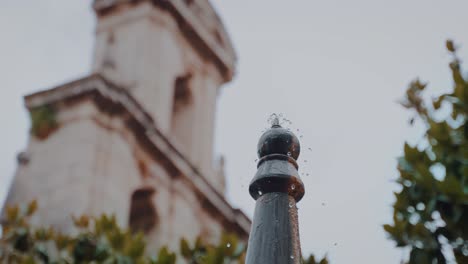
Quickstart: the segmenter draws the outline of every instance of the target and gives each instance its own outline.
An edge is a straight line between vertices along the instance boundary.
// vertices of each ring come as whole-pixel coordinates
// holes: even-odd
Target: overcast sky
[[[254,203],[247,190],[249,182],[256,170],[256,143],[271,113],[282,113],[293,122],[292,127],[301,138],[303,151],[300,160],[300,168],[307,193],[299,205],[301,241],[304,255],[313,252],[319,255],[328,254],[332,263],[399,263],[402,254],[386,236],[380,225],[391,221],[392,192],[397,187],[391,182],[397,177],[395,158],[401,154],[404,140],[416,140],[421,131],[406,125],[410,114],[403,110],[396,102],[403,94],[409,82],[417,76],[429,82],[433,93],[439,93],[451,85],[447,64],[449,59],[444,47],[445,39],[450,38],[468,46],[468,2],[464,0],[429,1],[425,0],[286,1],[216,0],[215,4],[231,36],[239,56],[238,71],[234,81],[224,87],[218,101],[216,140],[216,151],[226,156],[229,200],[252,217]],[[0,153],[0,200],[5,196],[7,185],[16,167],[15,155],[26,146],[29,123],[22,99],[23,95],[59,84],[87,74],[90,69],[95,21],[89,1],[35,0],[2,0],[0,6],[0,73],[3,93],[0,97],[0,115],[2,141]],[[467,58],[466,49],[461,49],[461,55]]]

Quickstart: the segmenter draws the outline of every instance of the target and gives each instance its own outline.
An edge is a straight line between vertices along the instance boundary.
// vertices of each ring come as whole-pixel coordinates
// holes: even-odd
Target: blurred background
[[[396,249],[381,226],[392,221],[393,191],[398,189],[393,181],[397,178],[396,158],[402,154],[404,141],[417,142],[423,131],[418,124],[412,127],[407,122],[413,116],[397,103],[411,81],[417,77],[429,82],[429,90],[438,95],[450,86],[449,57],[444,46],[445,40],[451,38],[462,44],[459,54],[462,58],[468,55],[464,46],[468,41],[466,30],[468,2],[455,0],[443,1],[380,1],[373,0],[345,1],[228,1],[211,0],[227,30],[238,56],[237,69],[233,81],[224,85],[219,93],[216,111],[215,152],[226,156],[227,199],[251,218],[255,203],[248,193],[249,183],[256,171],[256,145],[262,131],[268,127],[267,119],[273,113],[281,114],[293,123],[288,125],[300,138],[302,149],[298,166],[307,191],[302,201],[298,204],[302,250],[304,254],[328,255],[332,263],[398,263],[406,253]],[[2,125],[2,148],[0,152],[0,202],[5,199],[9,185],[16,169],[16,155],[26,147],[30,124],[22,96],[84,76],[90,71],[96,22],[90,1],[61,1],[57,0],[27,1],[6,0],[1,2],[0,15],[1,46],[0,53],[0,68],[3,90],[0,100],[0,121]]]

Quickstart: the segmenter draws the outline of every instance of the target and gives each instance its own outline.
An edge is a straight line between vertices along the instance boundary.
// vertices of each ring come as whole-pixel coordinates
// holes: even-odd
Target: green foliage
[[[321,260],[317,261],[315,259],[314,255],[310,255],[308,259],[304,259],[302,263],[305,264],[329,264],[328,260],[327,259],[325,255]]]
[[[139,233],[134,234],[129,230],[123,230],[118,226],[115,217],[103,215],[98,218],[92,218],[87,216],[71,217],[78,233],[73,236],[61,233],[51,228],[34,227],[28,223],[37,208],[37,202],[33,201],[29,205],[21,207],[6,207],[5,219],[2,224],[3,234],[0,240],[0,263],[16,263],[20,264],[41,263],[54,263],[58,264],[73,263],[137,264],[175,264],[178,256],[182,257],[190,264],[215,264],[244,263],[246,249],[246,245],[233,234],[223,234],[218,245],[211,245],[198,238],[193,245],[183,238],[180,242],[180,253],[171,252],[166,246],[158,250],[147,249],[143,234]],[[326,257],[317,263],[312,255],[305,263],[310,264],[328,264]],[[156,255],[147,254],[156,251]]]
[[[72,219],[79,233],[74,237],[61,233],[51,228],[34,227],[29,224],[29,220],[37,208],[37,203],[33,202],[25,207],[6,207],[6,218],[2,224],[3,236],[0,241],[0,262],[5,263],[87,263],[91,262],[104,263],[172,263],[170,262],[157,262],[161,260],[155,258],[155,262],[151,262],[144,256],[145,242],[141,234],[134,235],[128,230],[123,230],[119,228],[114,217],[103,216],[91,219],[86,216]]]
[[[202,264],[231,263],[235,263],[234,260],[238,260],[243,264],[245,260],[245,256],[246,248],[244,243],[240,242],[236,236],[232,234],[226,234],[222,236],[221,241],[219,245],[207,245],[202,242],[200,238],[197,239],[192,247],[188,244],[190,243],[183,238],[180,243],[181,255],[186,259],[188,263],[195,264]]]
[[[31,133],[35,136],[40,139],[45,139],[52,131],[56,129],[58,125],[56,119],[56,112],[52,107],[48,106],[42,106],[40,107],[34,108],[30,110],[31,126]]]
[[[456,54],[456,47],[452,41],[447,41],[446,46],[453,58],[450,67],[452,73],[454,88],[452,92],[438,96],[430,103],[423,99],[423,95],[426,85],[418,80],[411,83],[402,104],[406,108],[414,110],[416,115],[426,127],[426,132],[421,142],[416,146],[404,145],[404,156],[398,159],[398,168],[400,175],[397,181],[401,187],[401,191],[395,193],[396,200],[394,204],[393,224],[384,226],[385,230],[396,243],[398,247],[410,248],[409,263],[446,263],[447,254],[453,254],[458,263],[468,263],[468,114],[468,79],[462,75],[460,60]]]

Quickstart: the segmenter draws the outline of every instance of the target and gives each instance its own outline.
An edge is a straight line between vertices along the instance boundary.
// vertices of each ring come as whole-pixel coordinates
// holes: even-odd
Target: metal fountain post
[[[257,172],[250,184],[249,189],[250,195],[256,200],[256,204],[252,227],[250,234],[246,260],[246,264],[298,264],[302,262],[298,225],[298,214],[296,203],[300,201],[304,194],[304,186],[299,176],[297,161],[300,151],[299,139],[290,131],[280,126],[277,117],[273,122],[272,127],[261,136],[257,146],[259,159]]]

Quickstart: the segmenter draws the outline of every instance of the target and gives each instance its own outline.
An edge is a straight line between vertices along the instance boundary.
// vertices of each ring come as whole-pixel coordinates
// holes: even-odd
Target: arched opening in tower
[[[158,217],[157,212],[152,200],[152,197],[155,191],[152,187],[144,187],[138,189],[134,191],[131,197],[131,203],[129,221],[129,226],[133,233],[140,232],[147,233],[153,229],[157,225],[158,221]]]

